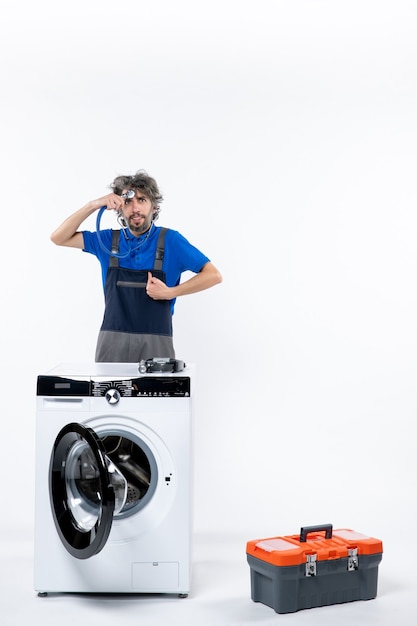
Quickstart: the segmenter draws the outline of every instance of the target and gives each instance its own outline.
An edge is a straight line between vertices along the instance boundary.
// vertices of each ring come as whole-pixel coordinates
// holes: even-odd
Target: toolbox
[[[348,529],[333,530],[332,523],[318,526],[302,527],[299,535],[282,536],[248,541],[246,548],[247,561],[250,567],[251,597],[254,602],[260,602],[272,608],[278,613],[289,613],[308,608],[375,598],[377,594],[378,568],[382,558],[382,541]]]

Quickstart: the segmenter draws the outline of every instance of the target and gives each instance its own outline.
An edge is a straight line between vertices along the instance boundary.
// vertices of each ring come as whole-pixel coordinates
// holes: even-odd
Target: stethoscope
[[[121,254],[115,250],[109,250],[102,241],[100,225],[103,213],[107,210],[107,205],[100,207],[96,220],[96,229],[98,242],[101,248],[105,253],[118,258],[125,258],[130,255],[144,244],[152,229],[153,221],[150,227],[145,238],[137,245],[134,247],[131,240],[128,236],[126,230],[126,223],[122,217],[118,214],[117,221],[121,225],[123,234],[128,245],[128,249],[126,253]],[[122,199],[132,199],[135,195],[135,190],[129,190],[120,196]]]

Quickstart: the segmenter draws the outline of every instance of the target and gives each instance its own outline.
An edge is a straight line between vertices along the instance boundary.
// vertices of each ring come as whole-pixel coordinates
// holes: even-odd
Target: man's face
[[[124,207],[122,209],[123,216],[127,223],[129,229],[134,236],[139,236],[145,232],[150,228],[154,214],[154,208],[150,199],[141,190],[135,190],[135,196],[132,198],[126,198]],[[122,192],[126,193],[127,189]]]

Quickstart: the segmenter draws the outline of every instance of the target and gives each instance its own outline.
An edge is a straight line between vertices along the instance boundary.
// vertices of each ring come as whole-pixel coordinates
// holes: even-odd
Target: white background
[[[7,478],[7,497],[2,498],[1,530],[31,538],[33,532],[35,400],[36,376],[63,361],[92,361],[103,309],[100,267],[94,258],[79,251],[54,247],[48,237],[58,224],[87,201],[106,193],[113,177],[143,168],[156,178],[165,196],[158,224],[175,228],[210,257],[223,274],[223,283],[211,290],[178,300],[173,322],[177,357],[197,365],[199,390],[195,398],[195,531],[239,532],[246,539],[296,533],[301,526],[328,522],[382,538],[385,552],[414,525],[416,471],[414,425],[417,408],[416,173],[417,141],[417,4],[412,0],[282,0],[140,1],[76,0],[69,2],[3,0],[0,27],[2,222],[2,472]]]

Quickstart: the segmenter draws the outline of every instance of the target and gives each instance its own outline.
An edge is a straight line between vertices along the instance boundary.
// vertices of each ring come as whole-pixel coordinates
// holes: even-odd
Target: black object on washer
[[[173,373],[181,371],[187,366],[183,361],[171,358],[154,358],[149,359],[145,360],[140,360],[138,368],[139,372],[143,374],[146,373],[153,373],[164,372]]]

